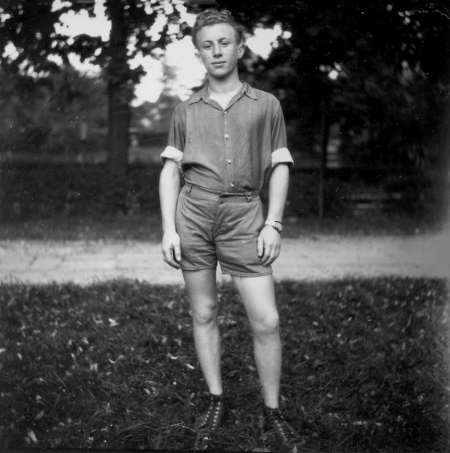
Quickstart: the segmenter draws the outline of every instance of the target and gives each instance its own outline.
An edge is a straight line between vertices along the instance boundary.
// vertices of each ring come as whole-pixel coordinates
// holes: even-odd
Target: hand
[[[264,267],[272,264],[276,260],[279,255],[281,246],[281,240],[280,235],[273,227],[269,226],[265,226],[261,231],[258,238],[258,244],[257,246],[258,254]]]
[[[181,259],[181,255],[180,238],[176,231],[171,231],[163,234],[162,245],[162,252],[164,261],[172,267],[176,269],[181,269],[181,265],[178,263]]]

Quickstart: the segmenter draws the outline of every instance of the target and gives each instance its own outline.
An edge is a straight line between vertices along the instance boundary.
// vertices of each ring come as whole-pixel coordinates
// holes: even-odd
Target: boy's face
[[[197,44],[197,50],[196,55],[199,60],[205,67],[209,76],[218,79],[225,79],[236,72],[237,74],[237,62],[243,56],[244,50],[244,43],[237,43],[237,35],[234,29],[230,24],[223,23],[202,27],[197,34],[196,40]]]

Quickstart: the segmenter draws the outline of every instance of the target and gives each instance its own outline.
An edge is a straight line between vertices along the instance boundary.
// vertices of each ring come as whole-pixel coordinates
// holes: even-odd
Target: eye
[[[207,49],[206,50],[211,48],[211,45],[210,44],[206,44],[202,46],[203,49]]]
[[[226,41],[222,42],[223,47],[224,46],[226,46],[230,43]]]

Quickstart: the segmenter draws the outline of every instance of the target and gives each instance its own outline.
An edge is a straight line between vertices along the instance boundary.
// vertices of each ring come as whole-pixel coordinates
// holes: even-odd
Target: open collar
[[[188,102],[189,105],[196,103],[203,99],[205,101],[210,100],[208,89],[208,83],[206,83],[204,87],[199,91],[192,95]],[[237,94],[240,98],[242,94],[246,95],[250,98],[256,100],[258,99],[255,89],[250,86],[247,82],[243,82],[242,81],[243,85]]]

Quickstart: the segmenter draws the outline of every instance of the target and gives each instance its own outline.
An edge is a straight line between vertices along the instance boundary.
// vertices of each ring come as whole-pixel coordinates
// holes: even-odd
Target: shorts
[[[180,192],[177,205],[176,220],[176,228],[181,240],[181,253],[182,257],[180,263],[182,269],[188,271],[216,268],[219,261],[222,273],[243,277],[255,277],[272,274],[272,266],[263,266],[257,252],[257,240],[260,232],[264,225],[264,219],[261,200],[258,194],[244,195],[215,194],[186,183]]]

